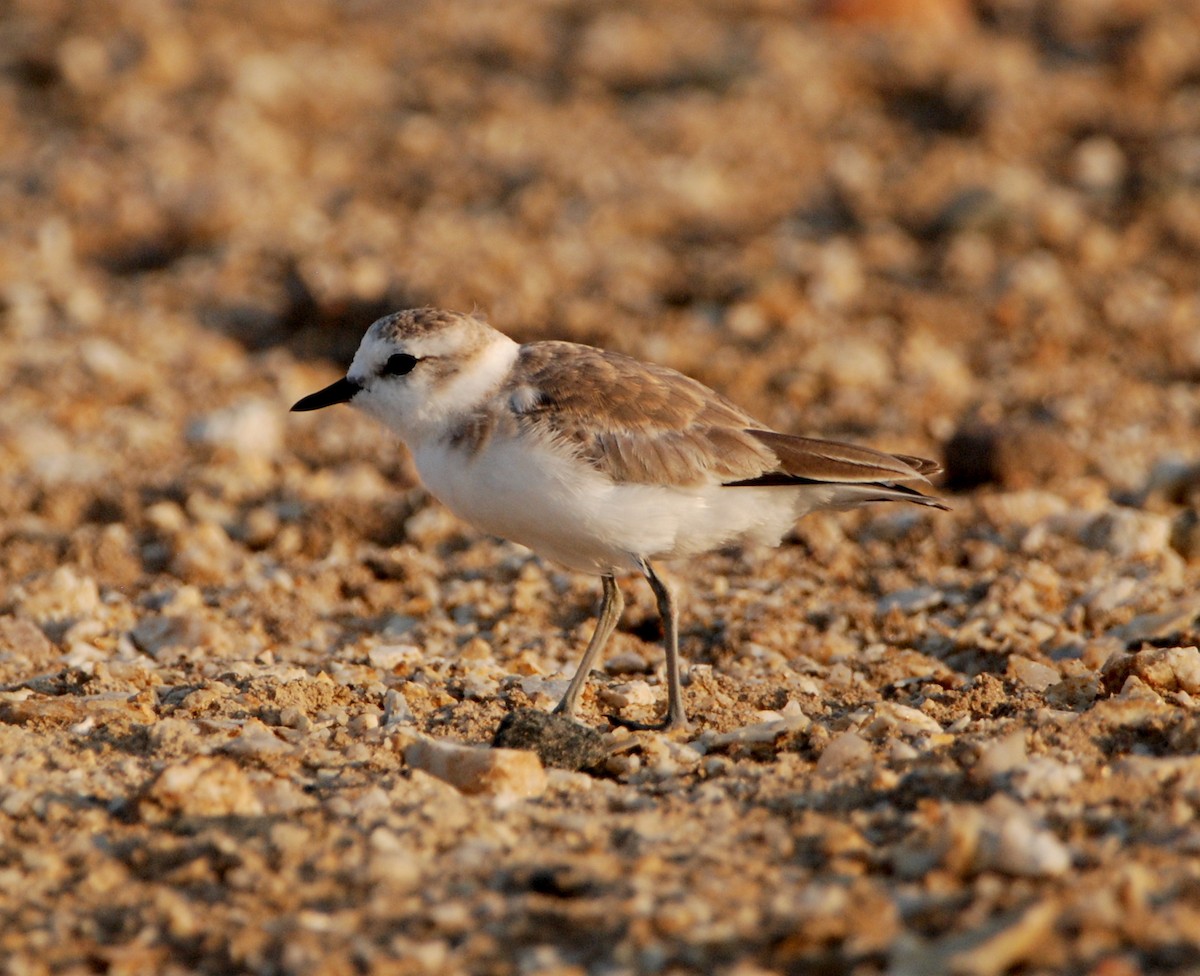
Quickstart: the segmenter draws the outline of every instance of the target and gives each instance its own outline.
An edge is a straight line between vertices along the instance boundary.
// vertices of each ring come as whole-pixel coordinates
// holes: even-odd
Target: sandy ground
[[[1200,327],[1200,5],[1190,0],[925,0],[447,3],[8,0],[0,20],[0,973],[48,973],[935,974],[1200,972]],[[554,703],[590,632],[599,586],[459,524],[421,491],[402,448],[349,409],[289,416],[290,403],[339,375],[367,323],[387,310],[425,303],[481,312],[520,340],[553,336],[606,345],[693,373],[778,428],[944,459],[949,514],[888,507],[805,519],[778,551],[719,553],[667,570],[681,597],[693,733],[675,737],[610,729],[607,714],[650,719],[664,698],[655,606],[643,582],[625,580],[629,607],[582,708],[601,748],[586,771],[544,767],[532,753],[487,748],[505,715]]]

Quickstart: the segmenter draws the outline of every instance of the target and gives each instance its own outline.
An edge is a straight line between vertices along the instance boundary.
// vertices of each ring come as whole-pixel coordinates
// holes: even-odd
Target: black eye
[[[400,376],[409,373],[418,362],[417,358],[408,354],[398,353],[391,355],[380,371],[380,375],[391,376]]]

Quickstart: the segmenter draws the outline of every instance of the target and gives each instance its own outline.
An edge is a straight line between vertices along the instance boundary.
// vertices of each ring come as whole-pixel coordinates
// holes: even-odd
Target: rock
[[[1045,799],[1065,796],[1069,795],[1084,778],[1084,772],[1075,763],[1067,763],[1047,756],[1038,756],[1028,760],[1014,771],[1013,786],[1015,794],[1023,799]]]
[[[1020,683],[1036,691],[1044,691],[1061,681],[1061,675],[1056,668],[1019,655],[1009,655],[1006,667],[1007,675]]]
[[[508,801],[540,795],[546,788],[546,773],[538,756],[530,751],[505,748],[488,748],[426,738],[421,738],[409,745],[404,752],[405,761],[410,765],[450,784],[464,794],[481,794]]]
[[[381,724],[385,727],[407,724],[414,722],[415,718],[407,700],[401,692],[395,689],[389,689],[384,696]]]
[[[882,617],[895,609],[907,614],[936,608],[945,602],[945,592],[939,588],[930,586],[922,586],[910,589],[895,591],[884,596],[877,602],[877,611]]]
[[[885,701],[875,703],[872,707],[874,716],[864,729],[864,734],[871,739],[878,739],[886,736],[905,735],[911,736],[940,734],[944,731],[938,722],[918,709],[898,703]]]
[[[1008,797],[999,794],[985,806],[985,814],[977,840],[973,866],[978,871],[993,870],[1020,877],[1052,877],[1064,874],[1071,868],[1071,854],[1053,833],[1037,824],[1026,809],[1017,805]]]
[[[1134,644],[1144,641],[1159,641],[1178,636],[1190,626],[1200,614],[1200,597],[1191,596],[1166,609],[1152,613],[1141,614],[1124,624],[1106,632],[1106,636],[1111,636],[1127,644]]]
[[[81,574],[69,566],[60,566],[47,576],[41,577],[18,589],[15,602],[18,610],[51,632],[63,632],[78,620],[94,615],[100,607],[99,587],[93,578]]]
[[[424,655],[421,648],[412,644],[403,643],[381,645],[371,648],[368,652],[368,661],[374,667],[384,671],[395,671],[413,666],[419,663]]]
[[[633,680],[609,686],[602,686],[597,689],[596,696],[601,703],[610,708],[618,710],[631,706],[653,706],[657,699],[653,688],[645,680]]]
[[[311,805],[312,801],[290,783],[258,771],[252,776],[231,759],[222,757],[195,757],[184,762],[166,766],[145,788],[137,799],[138,810],[143,818],[153,822],[172,817],[261,816],[268,813],[286,813]]]
[[[1110,694],[1117,694],[1124,690],[1129,679],[1134,676],[1151,689],[1160,693],[1183,691],[1193,695],[1200,693],[1200,649],[1193,647],[1172,647],[1151,649],[1110,659],[1102,668],[1102,681],[1104,689]]]
[[[7,681],[28,677],[48,669],[59,659],[60,652],[37,626],[29,620],[3,614],[0,618],[0,680]]]
[[[796,701],[789,701],[780,712],[762,714],[763,721],[721,733],[706,731],[695,741],[695,746],[702,751],[710,752],[738,745],[771,744],[787,734],[808,730],[812,723]]]
[[[170,565],[170,571],[182,580],[198,584],[223,584],[231,579],[240,560],[237,548],[220,524],[210,521],[204,521],[196,525],[182,529],[173,540],[173,554]]]
[[[144,653],[155,659],[162,657],[167,651],[201,647],[210,640],[210,629],[204,619],[194,614],[155,614],[144,618],[135,625],[129,633],[130,638],[135,646]]]
[[[252,756],[262,759],[293,751],[293,747],[276,736],[270,729],[257,719],[250,719],[245,724],[240,734],[220,747],[220,751],[230,755],[241,756]]]
[[[1040,961],[1047,940],[1053,931],[1058,909],[1054,902],[1045,900],[1026,907],[1002,912],[968,931],[953,933],[931,943],[914,940],[897,941],[888,969],[890,976],[999,976],[1028,961],[1034,964]]]
[[[237,403],[215,411],[193,421],[186,432],[189,442],[227,449],[245,457],[270,458],[277,454],[283,442],[283,416],[277,404],[258,398],[247,398]]]
[[[561,715],[522,707],[511,712],[502,720],[493,740],[495,748],[529,750],[535,753],[546,766],[570,770],[592,769],[600,766],[608,756],[609,750],[601,734],[594,729]]]
[[[1026,748],[1026,733],[1022,730],[1017,730],[987,744],[981,750],[971,772],[972,778],[979,782],[991,781],[1024,766],[1028,760]]]
[[[852,731],[846,731],[835,737],[828,743],[818,760],[816,768],[818,775],[828,778],[833,778],[847,771],[859,769],[869,766],[873,759],[873,754],[870,744],[862,736]]]
[[[983,424],[974,420],[967,420],[948,440],[943,451],[946,488],[951,491],[965,491],[987,484],[996,484],[1014,491],[1035,488],[1081,473],[1084,467],[1084,458],[1061,434],[1048,424],[1025,420],[1013,419],[997,425]]]
[[[1171,531],[1171,519],[1165,516],[1124,508],[1117,508],[1100,514],[1085,524],[1077,539],[1088,548],[1105,551],[1120,559],[1130,559],[1161,554],[1170,547]]]

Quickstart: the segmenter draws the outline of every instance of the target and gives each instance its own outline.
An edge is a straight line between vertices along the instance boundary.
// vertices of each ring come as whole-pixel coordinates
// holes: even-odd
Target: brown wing
[[[698,382],[674,370],[591,347],[563,342],[538,342],[523,346],[506,395],[522,429],[542,434],[570,447],[581,458],[619,482],[647,484],[700,485],[754,478],[776,464],[771,449],[749,431],[758,424],[738,407]]]
[[[936,462],[904,455],[893,455],[857,446],[766,431],[748,414],[701,383],[671,369],[591,347],[562,342],[538,342],[522,347],[514,378],[504,392],[520,427],[567,445],[581,458],[619,482],[644,484],[753,486],[820,484],[845,485],[847,500],[903,499],[941,507],[940,503],[917,492],[910,484],[928,485],[926,476],[941,469]]]

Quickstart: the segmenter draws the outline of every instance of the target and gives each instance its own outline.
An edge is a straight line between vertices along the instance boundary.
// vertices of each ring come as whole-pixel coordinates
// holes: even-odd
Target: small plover
[[[601,576],[603,596],[595,631],[556,711],[573,718],[584,683],[623,612],[623,600],[615,578],[618,572],[641,572],[654,592],[664,632],[668,697],[665,720],[654,728],[686,727],[679,658],[677,613],[672,594],[653,568],[651,561],[691,556],[741,542],[777,545],[798,518],[816,509],[846,508],[877,501],[903,501],[944,509],[942,502],[919,491],[940,468],[935,461],[772,431],[711,389],[677,371],[597,348],[559,340],[519,344],[475,316],[426,308],[396,312],[370,325],[345,377],[295,403],[293,411],[309,411],[345,402],[378,420],[402,438],[427,489],[458,516],[484,532],[519,543],[567,568]]]

